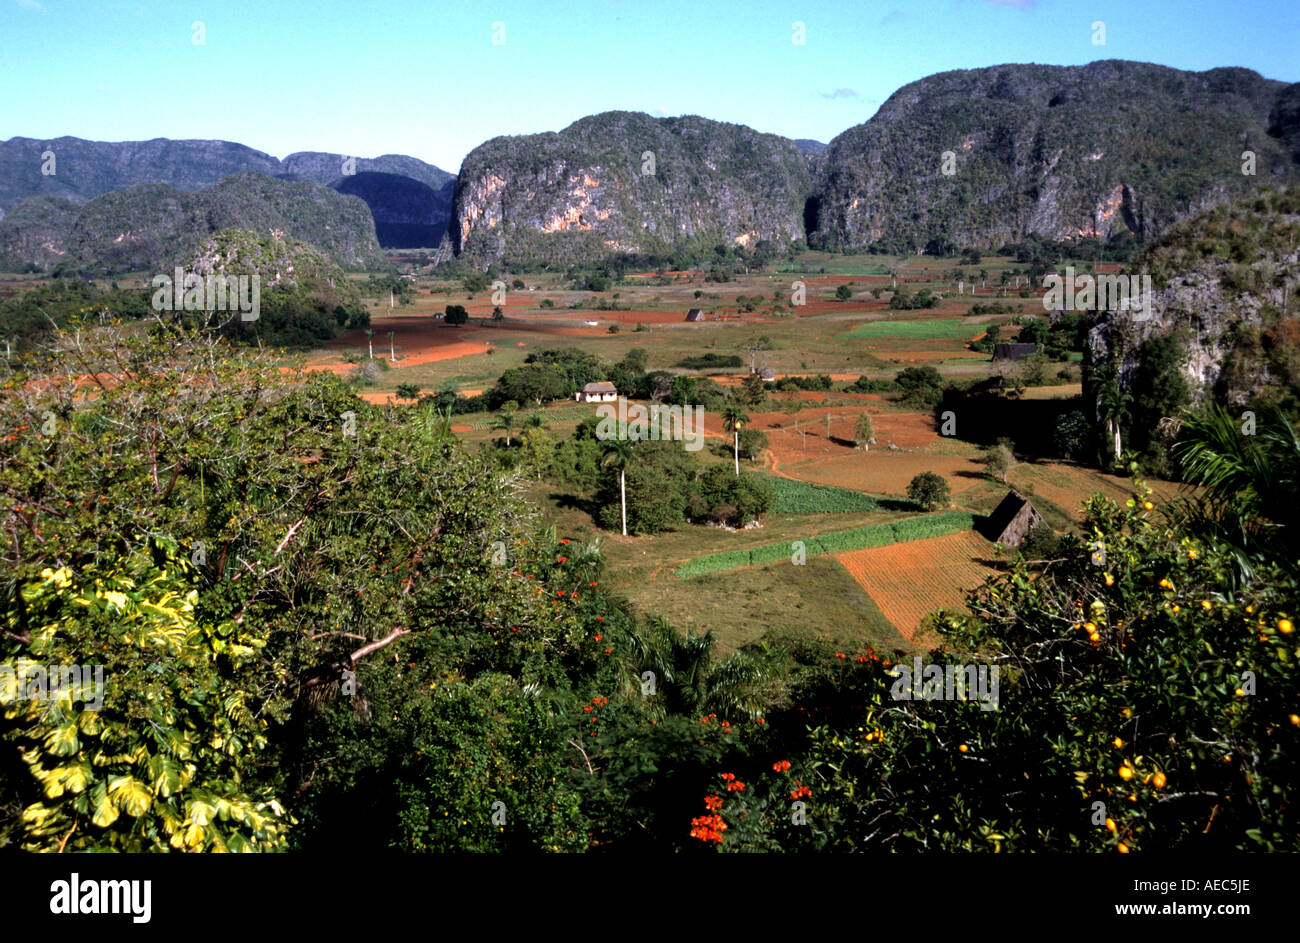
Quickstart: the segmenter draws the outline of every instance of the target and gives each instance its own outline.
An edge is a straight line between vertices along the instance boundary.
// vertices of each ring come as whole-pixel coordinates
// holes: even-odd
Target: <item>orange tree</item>
[[[732,793],[703,787],[698,815],[719,815],[728,829],[707,828],[704,843],[725,850],[764,848],[1128,851],[1199,847],[1252,850],[1298,850],[1300,823],[1294,799],[1300,731],[1300,686],[1296,681],[1295,579],[1291,570],[1262,560],[1236,589],[1229,579],[1236,549],[1191,538],[1140,491],[1122,507],[1098,497],[1086,504],[1088,541],[1070,540],[1059,560],[1037,575],[1022,563],[972,596],[972,614],[943,617],[946,648],[925,661],[997,665],[1000,685],[998,709],[986,711],[973,702],[896,700],[885,659],[870,653],[842,653],[795,694],[794,708],[771,716],[772,736],[748,768],[733,769],[747,787]],[[801,820],[791,796],[805,803]]]

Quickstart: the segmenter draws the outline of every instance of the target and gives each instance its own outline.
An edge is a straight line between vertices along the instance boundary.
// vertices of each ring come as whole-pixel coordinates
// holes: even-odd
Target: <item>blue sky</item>
[[[1295,0],[783,0],[590,0],[563,2],[352,0],[221,2],[0,0],[0,138],[77,136],[90,139],[213,138],[237,141],[281,157],[295,150],[322,150],[367,157],[387,153],[408,153],[454,172],[469,149],[495,135],[557,130],[585,115],[618,108],[667,115],[698,114],[792,137],[830,138],[871,116],[893,90],[935,72],[1016,62],[1074,65],[1107,58],[1135,59],[1191,70],[1243,65],[1279,81],[1300,81],[1300,3]],[[1095,21],[1105,23],[1105,45],[1093,44]],[[202,22],[205,45],[193,44],[195,22]],[[793,43],[796,21],[804,24],[805,44]]]

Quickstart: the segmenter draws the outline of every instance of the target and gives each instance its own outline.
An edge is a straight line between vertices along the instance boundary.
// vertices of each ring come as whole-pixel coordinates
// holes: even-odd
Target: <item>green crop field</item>
[[[878,321],[861,325],[849,331],[836,334],[837,338],[866,339],[873,339],[885,337],[913,340],[942,340],[960,338],[973,338],[982,333],[983,328],[967,324],[960,320],[947,320],[897,321]]]

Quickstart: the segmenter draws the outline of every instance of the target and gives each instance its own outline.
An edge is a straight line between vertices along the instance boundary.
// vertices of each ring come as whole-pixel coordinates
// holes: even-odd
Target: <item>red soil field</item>
[[[904,637],[917,644],[934,644],[937,639],[917,638],[924,616],[939,608],[965,611],[965,593],[980,585],[985,578],[996,573],[994,547],[974,531],[965,531],[953,535],[840,554],[836,557]]]

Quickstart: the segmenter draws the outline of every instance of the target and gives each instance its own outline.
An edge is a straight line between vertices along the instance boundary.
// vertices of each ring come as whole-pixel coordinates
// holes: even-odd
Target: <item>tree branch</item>
[[[354,665],[363,657],[385,647],[406,634],[410,634],[411,630],[399,627],[394,629],[386,636],[362,646],[353,652],[349,657],[350,663]]]

